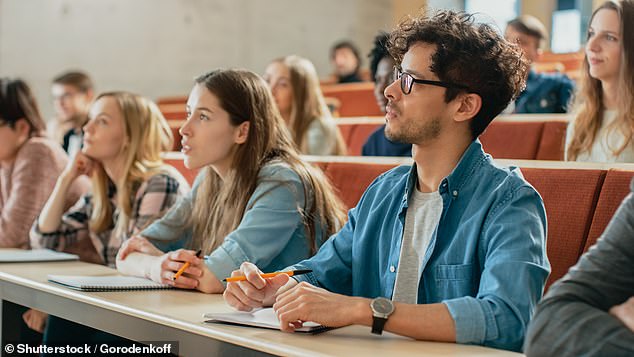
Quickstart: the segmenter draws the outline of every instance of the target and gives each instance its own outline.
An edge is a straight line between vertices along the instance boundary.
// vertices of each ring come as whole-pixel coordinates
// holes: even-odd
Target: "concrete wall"
[[[73,68],[85,70],[94,76],[99,91],[118,89],[130,90],[154,98],[159,96],[187,94],[191,87],[193,77],[205,71],[220,67],[243,67],[262,73],[267,63],[273,58],[292,53],[306,57],[314,62],[321,76],[330,74],[329,47],[337,40],[348,38],[357,43],[364,55],[368,53],[374,36],[379,29],[390,29],[393,23],[393,0],[319,0],[229,0],[90,0],[0,0],[0,75],[5,76],[19,76],[25,78],[34,88],[46,117],[53,115],[49,89],[51,79],[62,71]]]

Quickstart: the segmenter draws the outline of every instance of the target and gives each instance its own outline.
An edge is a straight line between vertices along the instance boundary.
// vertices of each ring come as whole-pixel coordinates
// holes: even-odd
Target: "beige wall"
[[[393,9],[392,13],[393,25],[395,25],[404,17],[408,15],[418,13],[421,9],[425,10],[427,6],[427,0],[392,0]]]
[[[31,84],[46,116],[52,116],[50,82],[54,76],[70,68],[87,70],[94,77],[98,91],[121,89],[129,90],[154,98],[161,96],[187,94],[191,87],[194,76],[218,67],[243,67],[261,73],[269,61],[283,55],[298,54],[314,62],[320,75],[325,77],[330,73],[329,48],[336,40],[349,39],[355,42],[364,56],[364,65],[374,37],[379,29],[392,28],[392,0],[265,0],[190,0],[184,1],[162,0],[45,0],[0,0],[0,73],[5,76],[23,77]]]

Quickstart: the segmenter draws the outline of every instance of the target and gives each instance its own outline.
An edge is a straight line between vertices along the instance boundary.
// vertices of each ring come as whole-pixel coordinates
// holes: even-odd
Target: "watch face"
[[[393,304],[391,300],[384,298],[380,298],[374,299],[372,302],[372,307],[375,312],[382,314],[390,314],[393,310]]]

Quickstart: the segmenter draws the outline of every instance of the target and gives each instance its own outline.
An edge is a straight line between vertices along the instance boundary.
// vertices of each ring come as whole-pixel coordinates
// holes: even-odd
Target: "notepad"
[[[219,323],[255,327],[279,330],[280,326],[280,323],[273,309],[271,308],[265,308],[251,312],[210,313],[203,314],[203,318],[209,319],[204,322],[211,323]],[[313,322],[305,322],[302,327],[295,330],[296,332],[313,333],[323,332],[329,328]]]
[[[167,289],[172,288],[171,286],[154,282],[148,279],[136,277],[112,275],[113,276],[80,276],[58,275],[48,275],[48,281],[60,284],[73,289],[84,291],[111,291],[134,290]]]
[[[76,255],[45,249],[35,249],[33,250],[12,250],[0,251],[0,263],[9,263],[32,262],[41,262],[64,261],[74,261],[80,258]]]

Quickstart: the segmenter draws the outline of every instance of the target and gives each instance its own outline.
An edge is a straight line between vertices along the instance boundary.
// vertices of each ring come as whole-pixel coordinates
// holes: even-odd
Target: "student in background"
[[[45,137],[45,125],[31,90],[25,82],[19,79],[0,78],[0,247],[29,249],[28,231],[54,188],[55,181],[66,165],[68,160],[66,155],[59,145]],[[32,331],[42,332],[44,320],[34,315],[26,308],[5,301],[3,318],[8,325],[16,328],[23,342],[36,341],[42,337]],[[82,179],[73,184],[62,199],[62,205],[68,207],[90,188],[87,181]]]
[[[94,95],[94,89],[92,79],[86,74],[79,71],[70,71],[59,75],[54,80],[51,88],[56,116],[49,126],[48,131],[53,138],[62,144],[64,150],[72,157],[76,152],[80,150],[82,142],[82,128],[88,120],[88,114]]]
[[[277,107],[288,127],[301,153],[311,155],[345,155],[346,151],[345,144],[336,124],[329,111],[321,91],[316,71],[313,65],[309,60],[293,55],[274,60],[267,66],[264,77],[270,88]]]
[[[57,181],[54,190],[37,220],[33,225],[30,236],[32,246],[74,252],[84,260],[114,267],[116,254],[126,238],[138,233],[156,219],[162,216],[189,188],[184,178],[172,167],[163,163],[160,154],[172,147],[172,133],[166,121],[154,103],[140,96],[125,92],[110,92],[99,95],[90,110],[90,119],[84,127],[83,148],[66,168]],[[92,177],[92,193],[85,195],[69,210],[64,210],[63,199],[74,181],[85,174]]]
[[[393,76],[395,63],[388,51],[387,44],[389,34],[385,32],[381,32],[375,37],[374,46],[370,53],[370,69],[373,81],[375,82],[374,93],[377,103],[382,112],[386,112],[387,99],[384,93],[385,88],[393,82]],[[385,125],[383,125],[369,136],[362,149],[362,156],[411,156],[411,144],[407,143],[392,142],[385,137]]]
[[[575,107],[575,120],[568,125],[566,159],[572,161],[611,162],[634,163],[634,144],[632,139],[634,131],[634,51],[634,1],[629,0],[607,1],[595,10],[591,18],[587,36],[580,89]]]
[[[202,169],[195,182],[192,192],[177,204],[166,216],[126,242],[117,259],[117,268],[124,274],[148,277],[155,281],[186,289],[195,289],[207,293],[220,293],[225,289],[221,280],[239,267],[239,262],[248,260],[266,270],[276,270],[311,256],[328,237],[340,227],[345,218],[342,206],[325,177],[319,170],[301,160],[264,80],[252,72],[241,70],[216,70],[198,77],[187,101],[188,119],[181,129],[186,166],[191,169]],[[174,281],[175,273],[187,262],[192,265]],[[200,249],[209,257],[205,260],[197,258],[194,251]]]
[[[532,68],[528,74],[525,89],[514,102],[514,113],[567,113],[574,91],[574,83],[565,74],[553,73],[538,73]],[[538,61],[542,54],[542,48],[548,37],[547,31],[543,24],[536,18],[530,15],[523,15],[508,22],[505,32],[505,37],[508,41],[519,45],[523,52],[526,59],[531,63]]]
[[[336,83],[347,83],[362,82],[363,80],[360,72],[361,60],[357,47],[351,41],[342,41],[337,43],[332,47],[330,55],[331,61],[335,71],[334,75],[336,79]]]
[[[184,178],[173,168],[163,163],[160,154],[172,147],[172,136],[170,128],[156,105],[147,99],[129,92],[108,92],[98,96],[90,109],[89,120],[84,126],[83,147],[65,169],[57,181],[54,189],[39,217],[33,224],[30,235],[31,246],[71,252],[79,255],[82,260],[115,267],[115,255],[126,238],[139,232],[154,220],[161,217],[189,188]],[[108,341],[118,341],[118,337],[50,315],[44,334],[44,343]],[[84,196],[68,211],[61,205],[71,184],[84,175],[92,176],[92,192]],[[46,315],[33,309],[33,316]]]
[[[66,154],[57,144],[45,137],[45,125],[31,90],[25,82],[19,79],[1,78],[0,83],[0,247],[29,249],[28,231],[53,190],[56,180],[68,162]],[[68,203],[73,203],[88,190],[87,180],[80,180],[68,188],[66,194],[60,198],[60,205],[68,207]]]
[[[542,200],[533,187],[523,179],[518,169],[497,168],[476,138],[522,88],[528,67],[517,48],[501,38],[493,27],[475,23],[471,15],[446,11],[429,18],[423,16],[405,19],[391,35],[389,48],[398,65],[395,81],[387,87],[387,138],[412,143],[415,166],[401,166],[383,174],[370,185],[356,207],[350,210],[347,224],[323,245],[316,255],[289,268],[310,269],[311,273],[290,278],[283,274],[267,280],[260,277],[258,268],[246,261],[234,275],[246,275],[247,281],[228,283],[224,296],[229,305],[241,310],[273,305],[283,331],[292,331],[306,320],[334,327],[356,324],[372,327],[372,331],[379,334],[384,330],[418,339],[475,344],[520,351],[526,326],[542,293],[550,269],[546,254],[546,215]]]
[[[607,356],[613,357],[634,355],[634,180],[630,185],[632,192],[624,200],[598,241],[561,280],[552,285],[545,297],[539,304],[528,329],[524,351],[528,357]]]

